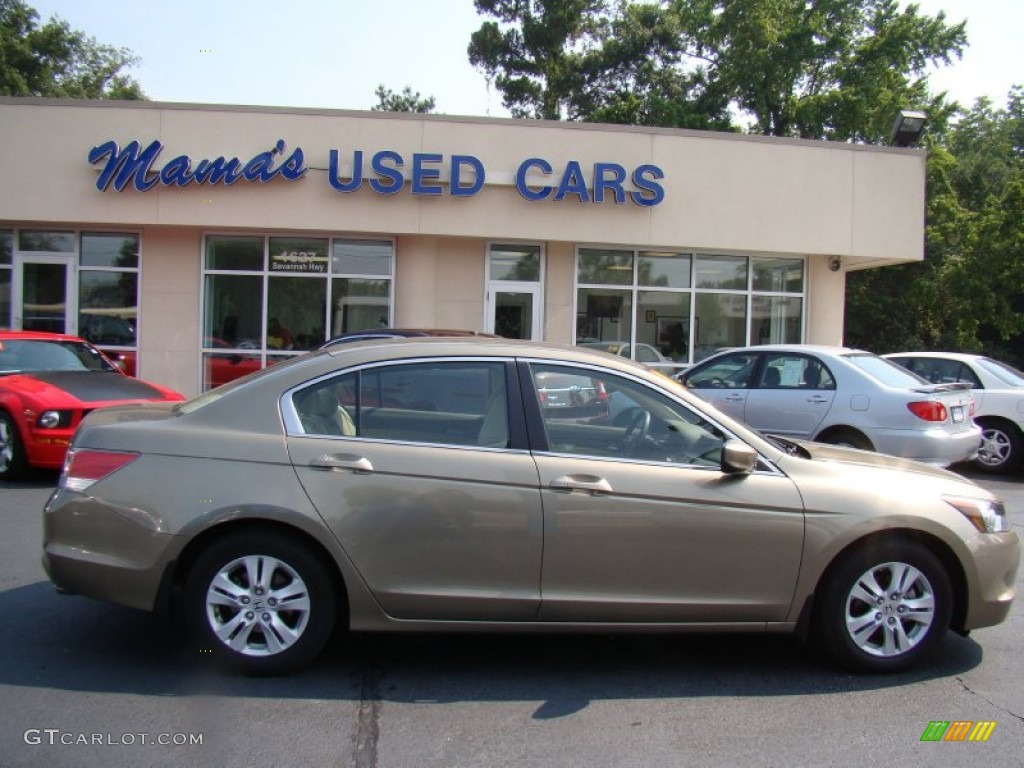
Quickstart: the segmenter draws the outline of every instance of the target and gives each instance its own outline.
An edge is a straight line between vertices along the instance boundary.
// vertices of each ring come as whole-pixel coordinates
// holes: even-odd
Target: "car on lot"
[[[970,386],[975,403],[975,421],[982,429],[982,442],[974,464],[982,471],[1004,473],[1019,468],[1024,460],[1024,373],[1005,363],[982,355],[950,352],[900,352],[883,356],[899,364],[932,383],[964,383]]]
[[[729,350],[701,361],[677,377],[680,382],[723,411],[762,432],[881,452],[942,466],[972,459],[980,447],[981,431],[972,421],[974,402],[968,385],[959,383],[932,384],[892,362],[868,352],[842,347],[811,345],[766,345]]]
[[[865,670],[902,670],[933,650],[947,628],[962,632],[1003,622],[1014,598],[1020,546],[998,497],[953,473],[904,459],[813,443],[765,438],[639,363],[580,349],[493,339],[419,338],[354,342],[294,358],[183,403],[95,411],[79,426],[57,488],[43,511],[43,563],[57,588],[164,614],[191,627],[198,647],[249,673],[282,673],[312,661],[338,627],[361,631],[692,631],[807,632],[846,665]],[[553,378],[599,389],[624,405],[617,415],[543,406],[541,392]]]
[[[0,481],[20,478],[31,468],[61,468],[70,438],[84,416],[97,408],[113,405],[184,400],[182,395],[167,388],[130,377],[88,342],[74,336],[30,331],[0,331]]]
[[[630,344],[629,342],[613,341],[598,341],[596,342],[585,342],[578,345],[587,348],[594,349],[634,360],[667,374],[673,374],[683,369],[686,365],[678,363],[660,352],[656,347],[645,343]]]

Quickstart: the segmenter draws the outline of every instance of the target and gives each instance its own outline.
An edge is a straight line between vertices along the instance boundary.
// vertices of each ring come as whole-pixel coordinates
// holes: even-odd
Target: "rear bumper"
[[[977,454],[981,441],[981,429],[975,425],[960,432],[950,433],[940,428],[924,430],[902,430],[882,429],[871,432],[869,436],[878,452],[913,459],[924,463],[943,467],[973,459]]]
[[[60,591],[78,594],[149,611],[154,609],[167,565],[181,550],[184,541],[179,537],[160,532],[140,510],[113,508],[81,494],[59,490],[51,497],[44,510],[44,526],[42,564],[49,578]]]

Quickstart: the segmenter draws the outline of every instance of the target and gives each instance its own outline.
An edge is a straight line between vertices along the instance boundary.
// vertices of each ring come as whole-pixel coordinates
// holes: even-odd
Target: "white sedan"
[[[975,462],[978,469],[998,473],[1008,472],[1020,466],[1024,455],[1024,373],[994,359],[974,354],[942,352],[902,352],[884,356],[933,383],[963,382],[970,385],[975,402],[975,420],[982,430],[982,444]]]
[[[934,465],[945,466],[974,458],[980,447],[981,431],[973,421],[974,402],[968,385],[955,383],[932,384],[896,364],[871,353],[842,347],[805,345],[764,345],[730,350],[705,359],[677,377],[680,382],[723,411],[762,432],[859,448],[913,459]]]

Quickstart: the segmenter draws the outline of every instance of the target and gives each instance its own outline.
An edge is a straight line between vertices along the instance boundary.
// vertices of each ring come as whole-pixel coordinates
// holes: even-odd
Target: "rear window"
[[[929,384],[928,381],[891,361],[869,353],[844,354],[845,359],[872,378],[886,386],[893,387],[918,387]]]
[[[1024,387],[1024,373],[1004,363],[988,358],[981,358],[976,362],[980,366],[1003,382],[1010,386],[1017,387]]]

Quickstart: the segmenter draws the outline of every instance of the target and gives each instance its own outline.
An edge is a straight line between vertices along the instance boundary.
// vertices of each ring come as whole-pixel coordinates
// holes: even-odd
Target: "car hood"
[[[104,403],[130,401],[165,400],[168,396],[165,392],[143,381],[115,372],[89,371],[43,371],[34,373],[14,374],[0,378],[0,389],[43,401],[47,407],[55,408],[80,406],[96,407]]]
[[[793,466],[798,462],[809,462],[816,465],[839,464],[849,467],[854,475],[861,474],[865,479],[876,474],[875,470],[885,470],[905,476],[911,476],[938,486],[940,481],[961,486],[965,484],[975,486],[983,494],[987,493],[973,482],[954,472],[905,458],[850,448],[786,438],[788,442],[794,443],[806,452],[806,457],[789,454],[779,461],[780,467]]]

